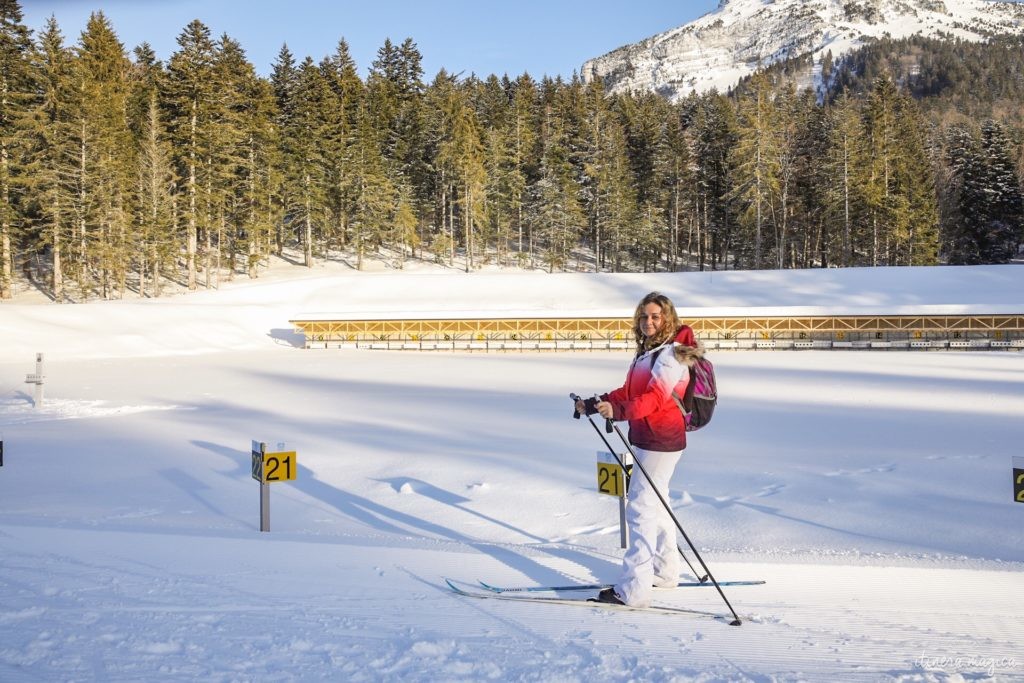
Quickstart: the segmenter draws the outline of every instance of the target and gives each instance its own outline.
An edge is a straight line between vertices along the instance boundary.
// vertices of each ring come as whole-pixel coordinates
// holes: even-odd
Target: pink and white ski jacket
[[[698,346],[691,327],[683,325],[671,343],[651,350],[636,357],[629,368],[624,385],[601,397],[613,406],[613,416],[616,421],[627,420],[629,424],[629,441],[636,447],[652,451],[669,452],[683,450],[686,445],[686,424],[682,413],[672,395],[673,390],[682,397],[689,379],[689,368],[679,357],[677,350],[691,350]]]

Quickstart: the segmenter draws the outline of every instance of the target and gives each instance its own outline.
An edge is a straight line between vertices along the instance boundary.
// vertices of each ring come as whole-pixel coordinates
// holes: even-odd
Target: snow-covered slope
[[[918,35],[980,41],[994,34],[1024,34],[1024,4],[983,0],[721,0],[719,8],[695,21],[586,62],[582,68],[583,79],[601,78],[612,92],[653,90],[674,99],[694,91],[703,92],[714,88],[724,92],[760,66],[790,58],[813,55],[816,63],[829,51],[835,59],[871,39],[886,35],[896,38]]]
[[[366,274],[325,265],[296,279],[293,269],[205,293],[147,301],[0,305],[0,437],[6,448],[0,474],[0,681],[232,682],[239,681],[666,681],[866,681],[938,683],[1024,681],[1024,505],[1012,500],[1011,460],[1019,456],[1024,405],[1024,354],[1011,352],[717,352],[714,357],[722,395],[713,424],[694,434],[669,486],[669,502],[717,579],[765,579],[764,585],[724,589],[745,623],[739,629],[706,617],[477,600],[453,595],[441,577],[514,585],[614,581],[620,561],[617,499],[596,493],[595,451],[604,449],[588,422],[572,419],[568,393],[604,391],[622,382],[631,353],[424,353],[298,349],[286,324],[295,311],[441,311],[484,306],[544,312],[602,306],[627,315],[641,293],[657,288],[692,306],[955,306],[968,310],[1024,310],[1024,266],[616,275],[472,273]],[[251,439],[297,451],[297,479],[272,485],[271,533],[259,532],[259,486],[251,479]],[[714,589],[659,590],[661,605],[728,614]],[[38,351],[46,353],[45,403],[35,408],[24,380]]]
[[[541,317],[629,317],[636,301],[653,288],[674,298],[683,317],[771,315],[906,315],[1016,314],[1024,310],[1024,268],[1017,265],[966,266],[695,272],[643,274],[550,274],[538,272],[495,272],[467,274],[449,271],[355,273],[348,269],[319,268],[282,282],[272,274],[257,281],[225,284],[226,288],[161,299],[132,299],[72,305],[41,304],[9,305],[0,310],[0,360],[31,359],[38,350],[63,359],[193,355],[217,351],[263,350],[302,344],[289,319]]]

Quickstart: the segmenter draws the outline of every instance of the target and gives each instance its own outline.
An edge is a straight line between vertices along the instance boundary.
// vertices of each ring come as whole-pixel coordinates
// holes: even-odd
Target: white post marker
[[[253,440],[251,451],[251,477],[260,483],[260,532],[270,532],[270,482],[289,481],[296,479],[297,469],[297,455],[295,451],[283,451],[285,445],[282,441],[277,444],[278,450],[274,452],[266,452],[266,443]]]
[[[1013,463],[1014,498],[1016,502],[1024,503],[1024,457],[1013,456]]]
[[[622,467],[611,452],[597,451],[597,474],[598,492],[603,494],[617,496],[619,500],[620,522],[620,542],[622,549],[628,546],[629,538],[625,515],[628,490],[628,473],[624,473]],[[629,468],[632,463],[629,453],[619,454],[620,461]]]
[[[31,374],[27,374],[25,382],[35,385],[34,400],[34,408],[41,408],[43,400],[43,381],[44,377],[43,370],[43,353],[36,353],[36,372]]]

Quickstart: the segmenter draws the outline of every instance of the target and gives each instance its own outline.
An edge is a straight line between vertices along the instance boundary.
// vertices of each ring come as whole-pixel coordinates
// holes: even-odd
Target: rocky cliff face
[[[584,80],[602,79],[610,92],[655,91],[673,99],[715,88],[724,92],[758,68],[785,59],[811,55],[817,64],[829,51],[835,59],[873,39],[887,35],[895,39],[914,35],[980,41],[996,34],[1024,34],[1024,4],[983,0],[722,0],[716,10],[695,21],[586,62],[581,69]],[[820,85],[811,81],[804,85]]]

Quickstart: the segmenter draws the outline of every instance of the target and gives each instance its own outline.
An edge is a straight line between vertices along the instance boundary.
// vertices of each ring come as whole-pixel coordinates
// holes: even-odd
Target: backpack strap
[[[685,420],[689,420],[691,411],[688,411],[685,406],[685,398],[680,398],[677,392],[673,391],[671,395],[678,408],[683,415]],[[686,392],[689,393],[689,388]]]

